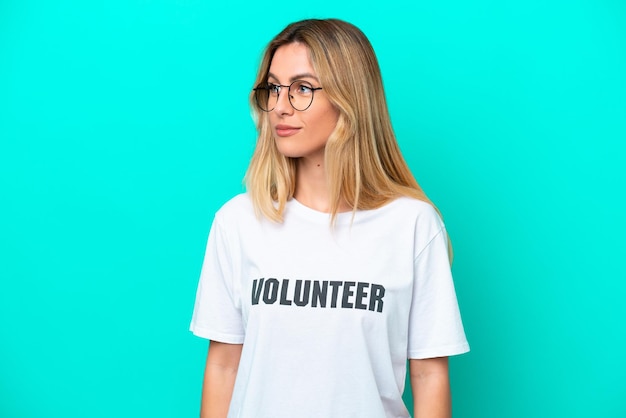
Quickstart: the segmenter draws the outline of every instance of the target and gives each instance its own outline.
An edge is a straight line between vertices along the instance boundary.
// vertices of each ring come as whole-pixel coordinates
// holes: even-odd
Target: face
[[[282,87],[275,108],[269,112],[269,119],[278,150],[287,157],[311,159],[320,164],[323,159],[325,146],[329,136],[337,124],[339,113],[330,102],[325,94],[323,89],[314,91],[313,100],[309,108],[303,111],[298,111],[293,108],[289,101],[287,88]],[[276,51],[271,62],[267,81],[274,84],[289,85],[296,80],[301,80],[305,81],[315,88],[321,86],[316,74],[310,62],[308,48],[300,43],[292,43],[279,47]]]

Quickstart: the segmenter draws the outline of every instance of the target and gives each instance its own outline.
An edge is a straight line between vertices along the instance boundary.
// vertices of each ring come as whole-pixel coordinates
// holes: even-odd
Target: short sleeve
[[[198,286],[190,330],[197,336],[225,343],[240,344],[244,342],[244,330],[242,318],[239,290],[234,272],[232,255],[228,240],[228,236],[216,216],[210,231]]]
[[[445,227],[441,227],[435,235],[417,255],[414,261],[414,283],[409,322],[408,347],[408,358],[419,359],[448,356],[465,353],[469,350],[462,323],[453,282],[449,261],[447,235]]]

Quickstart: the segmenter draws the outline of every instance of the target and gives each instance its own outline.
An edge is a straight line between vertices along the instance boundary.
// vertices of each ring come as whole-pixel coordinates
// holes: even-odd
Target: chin
[[[279,153],[286,157],[295,159],[300,158],[306,157],[311,158],[319,158],[324,159],[324,146],[320,147],[303,147],[301,142],[295,141],[291,141],[287,138],[283,139],[279,139],[275,141],[276,146]]]
[[[303,156],[300,147],[294,146],[293,141],[291,144],[287,144],[282,140],[280,139],[275,141],[277,150],[282,155],[289,158],[299,158]]]
[[[304,156],[300,153],[295,152],[283,151],[280,149],[279,148],[279,153],[285,157],[295,159],[303,157]]]

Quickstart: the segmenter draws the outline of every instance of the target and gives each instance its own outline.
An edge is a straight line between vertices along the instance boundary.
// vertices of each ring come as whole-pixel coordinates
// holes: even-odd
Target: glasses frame
[[[283,85],[275,83],[271,83],[265,82],[265,85],[261,84],[252,89],[255,93],[255,102],[257,106],[260,110],[268,113],[274,110],[282,92],[283,88],[287,88],[288,96],[288,100],[291,107],[295,110],[300,112],[305,111],[312,105],[315,95],[315,91],[324,89],[321,87],[311,87],[311,100],[308,106],[303,109],[298,109],[293,105],[290,92],[291,86],[298,82],[305,82],[305,80],[295,80],[289,85]],[[266,110],[259,104],[258,98],[257,91],[262,90],[267,90],[268,97],[269,99],[269,84],[271,84],[275,87],[279,87],[276,98],[276,104],[270,109]]]

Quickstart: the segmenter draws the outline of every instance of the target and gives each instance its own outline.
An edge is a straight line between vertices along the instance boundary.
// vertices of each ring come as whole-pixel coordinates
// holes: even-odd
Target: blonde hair
[[[336,19],[309,19],[290,24],[271,41],[265,50],[255,82],[255,86],[267,81],[268,73],[274,53],[283,45],[298,43],[308,47],[311,62],[326,96],[339,112],[338,121],[325,146],[325,167],[329,190],[331,222],[335,219],[338,209],[344,201],[355,211],[378,208],[401,196],[409,196],[432,204],[418,184],[408,167],[400,151],[391,124],[385,97],[380,69],[373,48],[364,34],[352,24]],[[296,185],[296,160],[280,154],[274,141],[267,113],[259,110],[251,94],[250,99],[258,132],[257,144],[245,178],[247,188],[257,212],[274,221],[281,222],[286,202],[293,197]]]

